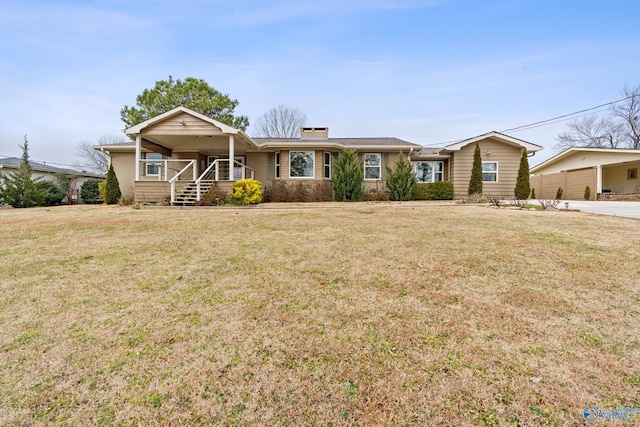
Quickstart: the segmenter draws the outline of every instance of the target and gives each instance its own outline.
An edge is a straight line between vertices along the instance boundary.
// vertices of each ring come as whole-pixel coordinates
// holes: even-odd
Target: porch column
[[[596,194],[601,194],[602,192],[602,165],[596,165]]]
[[[139,181],[140,179],[140,172],[141,150],[141,136],[137,134],[136,138],[135,159],[135,181]]]
[[[235,158],[234,151],[234,137],[233,135],[229,135],[229,180],[232,181],[234,180],[234,156]]]

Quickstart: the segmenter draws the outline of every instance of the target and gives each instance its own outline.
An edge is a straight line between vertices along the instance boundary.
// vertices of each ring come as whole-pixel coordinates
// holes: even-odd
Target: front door
[[[235,156],[234,158],[237,163],[234,163],[234,169],[233,167],[234,175],[234,181],[240,180],[245,178],[245,168],[239,165],[239,164],[244,165],[246,165],[246,156]]]

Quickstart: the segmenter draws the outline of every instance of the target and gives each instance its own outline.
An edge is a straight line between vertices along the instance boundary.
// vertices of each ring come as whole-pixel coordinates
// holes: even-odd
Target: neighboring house
[[[67,198],[63,199],[63,203],[68,203],[68,196],[72,196],[72,203],[81,203],[80,190],[83,183],[89,179],[98,179],[102,180],[106,178],[101,175],[77,170],[60,168],[37,162],[29,161],[33,170],[32,179],[37,180],[45,180],[58,183],[58,177],[60,174],[73,176],[73,179],[71,180]],[[0,180],[3,174],[17,171],[22,161],[22,158],[12,157],[0,159]]]
[[[574,147],[562,152],[530,169],[530,183],[538,198],[551,199],[555,198],[558,187],[563,187],[563,199],[572,200],[583,200],[586,186],[590,186],[591,200],[596,200],[601,194],[640,194],[640,181],[638,175],[638,170],[640,166],[640,150]]]
[[[391,137],[355,138],[330,138],[328,128],[302,128],[300,138],[252,138],[242,131],[183,107],[179,107],[124,130],[135,142],[93,147],[108,153],[120,184],[123,195],[133,195],[136,202],[169,200],[175,203],[192,203],[213,186],[230,189],[234,181],[243,178],[253,178],[267,185],[274,181],[300,182],[330,180],[334,161],[340,152],[346,149],[355,149],[363,160],[364,186],[369,189],[383,187],[386,176],[386,165],[392,166],[401,154],[407,156],[413,164],[420,182],[453,181],[456,198],[466,196],[475,146],[479,144],[482,151],[485,182],[485,191],[507,195],[513,194],[522,149],[531,155],[542,147],[497,132],[493,132],[436,149],[427,149],[420,145]]]

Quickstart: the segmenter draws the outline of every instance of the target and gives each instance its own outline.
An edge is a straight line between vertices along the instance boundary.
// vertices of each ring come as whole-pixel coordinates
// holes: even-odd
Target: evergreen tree
[[[5,203],[17,208],[25,208],[44,205],[45,196],[43,190],[36,185],[36,181],[32,179],[33,169],[30,164],[28,150],[29,150],[27,137],[25,134],[24,139],[24,145],[18,145],[22,150],[21,162],[17,170],[4,176],[0,188],[0,200]]]
[[[97,203],[101,203],[101,198],[98,186],[101,180],[95,179],[89,179],[83,183],[80,191],[80,195],[82,202],[88,204]]]
[[[334,165],[332,182],[334,191],[334,197],[336,201],[358,201],[362,199],[363,193],[363,189],[362,185],[364,178],[364,169],[363,162],[358,160],[357,153],[351,148],[340,153]]]
[[[476,144],[474,155],[473,163],[471,173],[468,189],[468,195],[477,194],[481,194],[483,190],[482,177],[482,162],[480,148],[478,144]]]
[[[516,184],[514,192],[516,199],[520,200],[524,200],[528,198],[531,191],[530,185],[529,174],[529,167],[527,154],[526,149],[524,149],[520,161]]]
[[[105,184],[105,190],[103,196],[103,202],[107,204],[116,204],[121,196],[121,191],[119,187],[119,183],[116,175],[112,165],[111,165],[107,173]]]
[[[411,200],[412,196],[413,190],[417,183],[417,178],[412,168],[411,164],[401,152],[399,158],[392,169],[386,165],[387,175],[386,186],[389,188],[390,192],[389,196],[390,200],[403,201]]]

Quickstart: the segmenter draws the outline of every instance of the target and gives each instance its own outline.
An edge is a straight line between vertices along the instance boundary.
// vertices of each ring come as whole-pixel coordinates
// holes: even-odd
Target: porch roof
[[[143,141],[143,145],[170,150],[178,149],[183,150],[199,150],[203,148],[207,148],[212,144],[226,144],[230,136],[234,137],[236,143],[251,149],[260,147],[243,131],[232,127],[181,105],[173,109],[128,128],[123,131],[131,137],[140,137]],[[116,148],[114,145],[108,148]]]
[[[598,165],[614,164],[640,160],[640,150],[632,149],[610,148],[580,147],[572,147],[531,168],[530,173],[534,174],[539,173],[550,167],[566,161],[573,156],[582,154],[586,163],[580,167],[592,167]]]

